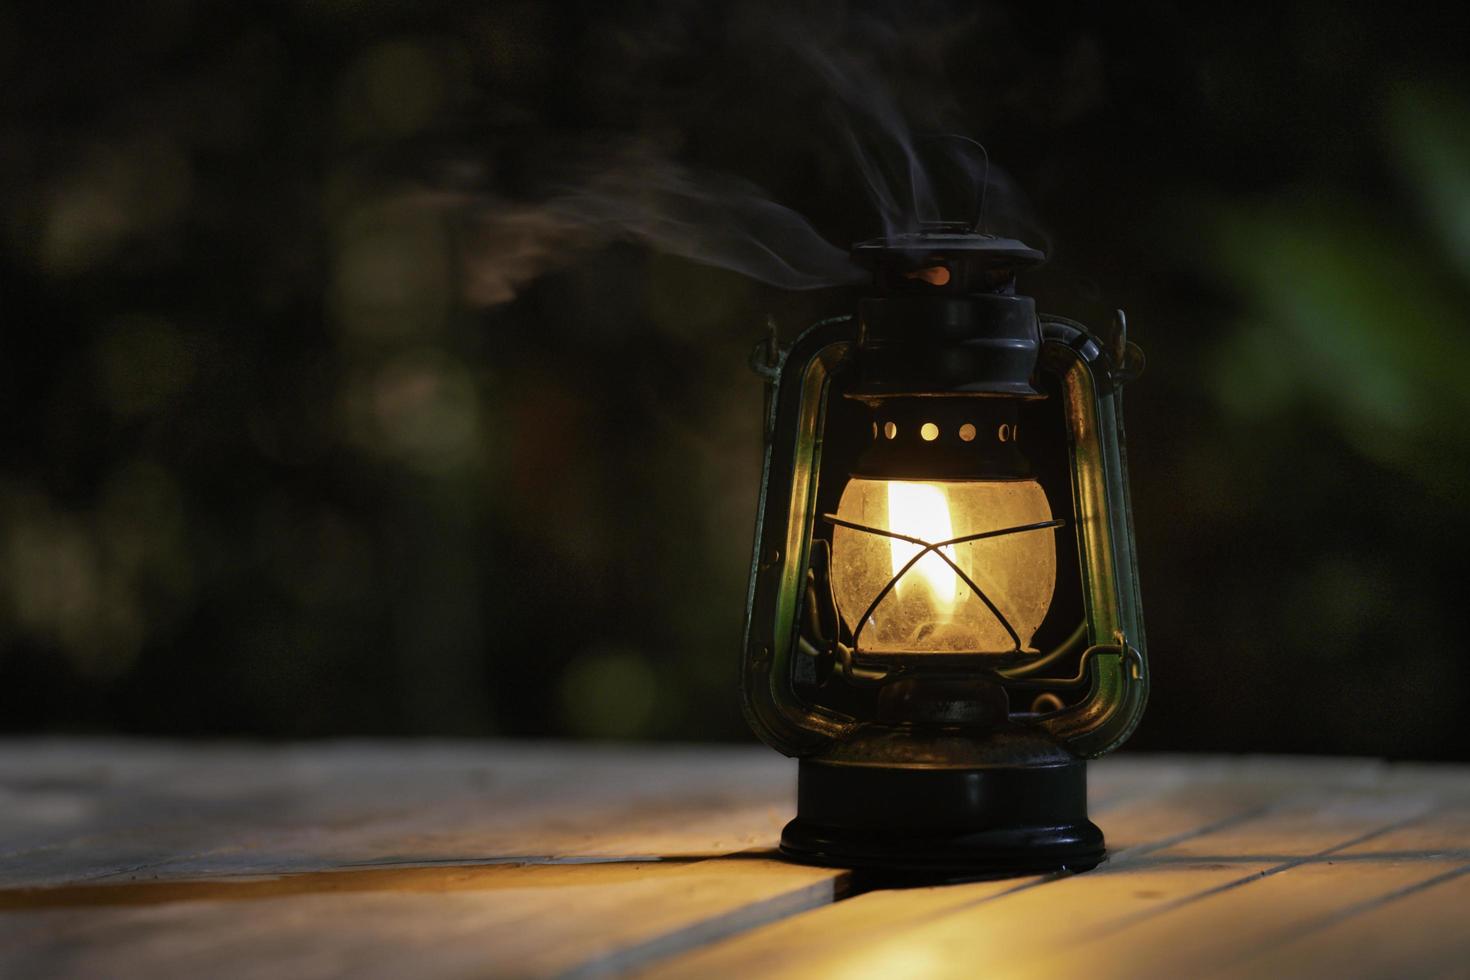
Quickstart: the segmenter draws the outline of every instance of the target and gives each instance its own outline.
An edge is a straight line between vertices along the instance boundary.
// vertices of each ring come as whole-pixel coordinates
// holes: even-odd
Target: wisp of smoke
[[[637,242],[666,253],[737,272],[779,288],[805,290],[856,282],[865,275],[846,252],[822,238],[802,215],[773,201],[755,184],[727,175],[695,172],[640,146],[599,165],[575,181],[565,182],[542,203],[533,205],[483,198],[458,202],[468,205],[468,300],[488,306],[513,299],[522,284],[566,261],[574,251],[618,241]]]
[[[917,230],[921,221],[938,219],[933,186],[908,124],[887,86],[883,85],[876,75],[862,69],[858,62],[809,43],[796,48],[828,85],[842,107],[833,116],[859,167],[888,237]],[[906,194],[901,199],[895,192],[894,182],[881,168],[876,154],[860,136],[854,117],[864,117],[902,158]]]
[[[944,118],[955,110],[946,91],[920,85],[918,105],[900,106],[894,87],[873,59],[884,53],[907,52],[928,65],[941,60],[952,38],[967,34],[954,28],[954,18],[967,16],[965,10],[946,7],[939,11],[895,7],[896,19],[870,14],[838,19],[789,21],[773,37],[816,77],[833,102],[832,119],[852,154],[888,238],[916,231],[926,222],[963,221],[981,230],[1002,232],[1046,249],[1046,237],[1013,180],[1001,168],[992,166],[984,149],[971,139],[945,131]],[[922,108],[926,130],[914,130],[914,109]]]
[[[866,275],[844,250],[825,240],[801,214],[772,200],[759,186],[733,176],[695,171],[656,152],[648,143],[634,143],[609,155],[601,146],[583,167],[544,192],[537,203],[513,202],[491,196],[438,197],[466,221],[467,299],[480,306],[509,302],[527,282],[571,260],[579,251],[619,241],[633,242],[694,261],[734,271],[779,288],[803,290],[855,283]],[[965,215],[943,214],[931,163],[943,160],[968,193],[979,195],[988,186],[992,214],[1024,221],[1026,211],[1009,179],[963,140],[917,138],[898,99],[871,60],[829,34],[820,35],[794,18],[777,25],[762,20],[752,28],[757,43],[779,45],[806,65],[832,105],[837,128],[852,153],[888,237],[908,233],[941,218],[977,218],[974,202]],[[868,18],[857,20],[862,50],[887,51],[913,40],[913,30]],[[945,99],[930,98],[929,106],[941,105]]]

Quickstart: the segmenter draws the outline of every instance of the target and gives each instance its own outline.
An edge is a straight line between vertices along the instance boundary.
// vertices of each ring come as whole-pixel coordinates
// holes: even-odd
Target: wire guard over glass
[[[892,575],[866,608],[854,627],[852,648],[854,653],[861,652],[859,643],[862,631],[878,607],[896,586],[900,579],[925,556],[933,553],[946,563],[950,568],[980,600],[1005,630],[1013,645],[1013,652],[1022,653],[1022,642],[1013,625],[984,591],[943,549],[970,542],[1037,530],[1058,528],[1066,524],[1062,519],[1056,519],[965,535],[937,542],[929,542],[917,537],[849,521],[832,514],[823,514],[822,519],[831,525],[900,541],[917,546],[920,550],[912,556]]]

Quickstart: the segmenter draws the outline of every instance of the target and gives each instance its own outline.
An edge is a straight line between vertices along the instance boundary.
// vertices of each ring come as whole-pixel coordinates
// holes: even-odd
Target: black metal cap
[[[1042,398],[1031,382],[1040,350],[1040,332],[1033,299],[1025,296],[997,294],[923,296],[907,293],[861,300],[858,313],[862,327],[857,383],[849,395],[864,400],[899,396],[957,394]]]
[[[852,254],[872,267],[877,294],[860,302],[861,333],[858,381],[850,396],[866,400],[919,395],[957,394],[1035,398],[1041,395],[1031,384],[1040,346],[1039,326],[1033,300],[1015,293],[1015,273],[1042,261],[1045,255],[1017,240],[979,233],[962,224],[932,223],[918,232],[857,243]]]
[[[1018,271],[1038,265],[1046,259],[1044,253],[1018,240],[975,232],[963,224],[932,222],[919,231],[860,242],[852,247],[854,259],[874,270],[874,286],[885,292],[960,293],[993,293],[1010,291]]]

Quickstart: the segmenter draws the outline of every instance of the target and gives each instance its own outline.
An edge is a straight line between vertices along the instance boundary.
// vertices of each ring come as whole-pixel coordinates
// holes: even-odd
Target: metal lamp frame
[[[1040,316],[1042,345],[1037,370],[1055,378],[1062,393],[1085,618],[1074,638],[1022,665],[993,670],[991,675],[1007,688],[1087,689],[1085,697],[1067,708],[1036,717],[1035,724],[1080,758],[1097,757],[1119,746],[1137,726],[1148,696],[1148,668],[1134,546],[1121,406],[1121,385],[1141,371],[1142,353],[1126,339],[1126,322],[1120,313],[1109,343],[1073,320]],[[859,320],[846,315],[818,322],[782,350],[771,336],[756,349],[751,363],[767,380],[764,461],[748,594],[741,685],[747,721],[764,741],[787,756],[810,757],[854,734],[863,722],[824,706],[805,702],[792,687],[792,665],[800,644],[799,613],[812,546],[825,425],[833,377],[859,346]],[[1050,677],[1047,670],[1077,654],[1075,641],[1088,644],[1077,660],[1076,676]],[[950,542],[915,542],[930,551]]]

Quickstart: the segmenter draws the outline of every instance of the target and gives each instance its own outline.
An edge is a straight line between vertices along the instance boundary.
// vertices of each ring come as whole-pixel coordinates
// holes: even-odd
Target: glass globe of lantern
[[[849,630],[860,636],[860,652],[893,655],[1034,653],[1029,644],[1051,605],[1056,580],[1055,534],[1049,527],[985,537],[978,535],[1048,522],[1053,516],[1044,491],[1035,480],[931,482],[853,478],[842,494],[832,539],[832,587],[838,609]]]

